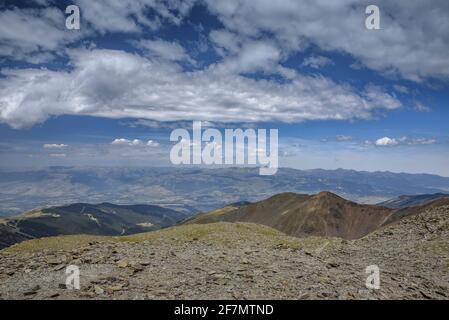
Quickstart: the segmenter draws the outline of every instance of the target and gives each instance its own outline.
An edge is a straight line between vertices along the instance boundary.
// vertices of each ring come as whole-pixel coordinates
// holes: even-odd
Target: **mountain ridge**
[[[219,209],[190,216],[184,213],[154,205],[120,205],[104,202],[98,204],[78,203],[32,210],[13,217],[0,219],[0,249],[17,243],[35,238],[62,235],[81,234],[104,235],[124,235],[156,230],[178,224],[184,224],[220,222],[244,222],[255,223],[271,227],[291,236],[300,237],[316,236],[333,237],[340,237],[344,239],[358,239],[387,225],[395,223],[406,217],[436,206],[449,203],[449,198],[439,198],[424,204],[405,208],[394,209],[376,205],[360,204],[346,199],[328,191],[323,191],[313,195],[288,192],[278,194],[257,202],[239,201]]]
[[[189,224],[197,224],[217,222],[246,222],[262,224],[273,228],[291,236],[300,237],[316,236],[329,237],[340,237],[348,240],[359,239],[378,229],[398,221],[405,217],[418,213],[432,207],[449,203],[449,198],[439,199],[415,208],[411,207],[397,210],[376,205],[359,204],[345,199],[330,192],[326,191],[313,195],[290,193],[282,193],[261,201],[240,207],[229,206],[211,212],[201,213],[182,223]]]
[[[13,217],[1,219],[0,224],[0,248],[5,247],[24,240],[51,236],[77,234],[110,235],[124,235],[150,231],[170,226],[184,219],[186,215],[177,211],[153,205],[118,205],[104,202],[98,204],[78,203],[32,210]]]
[[[282,168],[273,176],[260,176],[257,169],[249,168],[174,168],[136,167],[54,167],[49,169],[18,171],[0,171],[0,214],[5,216],[19,214],[37,207],[84,202],[90,203],[113,202],[119,204],[138,203],[158,205],[189,214],[214,210],[239,201],[259,201],[276,194],[287,192],[314,194],[326,189],[352,201],[374,204],[405,194],[425,194],[449,192],[449,178],[434,175],[381,172],[367,172],[351,170],[302,170]]]
[[[430,194],[408,195],[404,195],[378,203],[378,205],[384,206],[395,209],[400,209],[408,207],[420,205],[425,204],[431,201],[436,200],[441,198],[445,198],[449,197],[449,194],[445,193],[433,193],[435,194]]]

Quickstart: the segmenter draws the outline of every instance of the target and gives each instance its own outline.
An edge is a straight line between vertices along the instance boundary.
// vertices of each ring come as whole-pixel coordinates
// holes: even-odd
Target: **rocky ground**
[[[180,226],[150,233],[124,237],[111,237],[67,236],[28,241],[0,252],[0,299],[7,299],[449,299],[449,207],[446,206],[411,217],[359,240],[349,241],[338,239],[314,238],[299,239],[286,236],[270,228],[252,224],[238,224],[226,223]],[[80,270],[80,290],[68,289],[65,284],[66,276],[65,272],[68,265],[78,265]],[[380,270],[380,290],[367,289],[365,268],[370,265],[377,265]]]

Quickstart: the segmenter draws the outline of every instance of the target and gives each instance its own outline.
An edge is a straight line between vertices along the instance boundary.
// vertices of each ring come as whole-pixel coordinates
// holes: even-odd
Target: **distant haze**
[[[349,199],[364,203],[377,203],[402,195],[441,193],[449,192],[449,178],[425,174],[413,174],[382,172],[362,172],[341,169],[335,170],[301,170],[281,168],[275,176],[259,176],[257,168],[238,168],[216,169],[149,167],[118,167],[114,168],[98,167],[53,167],[39,170],[3,171],[0,176],[0,214],[5,215],[15,214],[38,207],[66,204],[79,202],[92,203],[111,202],[117,204],[154,204],[189,213],[212,210],[237,201],[257,201],[281,192],[314,193],[322,191],[330,191]]]

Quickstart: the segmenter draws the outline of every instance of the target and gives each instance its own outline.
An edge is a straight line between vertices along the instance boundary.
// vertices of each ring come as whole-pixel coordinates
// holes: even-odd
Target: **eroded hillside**
[[[395,210],[381,206],[360,204],[349,201],[329,192],[321,192],[315,195],[288,193],[276,195],[265,200],[242,206],[231,206],[210,212],[196,215],[184,223],[189,224],[209,223],[222,221],[229,222],[248,222],[262,224],[276,229],[288,235],[299,237],[318,236],[343,238],[349,240],[358,239],[388,224],[394,223],[405,217],[424,211],[428,208],[449,204],[449,198],[439,199],[419,206]]]

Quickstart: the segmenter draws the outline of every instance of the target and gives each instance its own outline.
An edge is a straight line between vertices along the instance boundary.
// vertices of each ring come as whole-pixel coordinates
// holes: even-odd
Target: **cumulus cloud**
[[[408,145],[429,145],[437,143],[437,139],[419,138],[411,138],[404,136],[405,137],[397,138],[393,138],[385,137],[378,139],[375,143],[376,146],[381,146],[379,147],[387,146]]]
[[[153,140],[148,140],[147,142],[147,146],[152,147],[157,147],[161,145],[157,142],[158,141]]]
[[[250,39],[259,38],[265,34],[272,35],[278,49],[285,55],[305,48],[312,44],[326,51],[336,51],[349,53],[360,63],[374,70],[416,81],[422,81],[427,77],[449,79],[449,32],[449,22],[447,18],[449,11],[449,3],[444,0],[433,0],[431,7],[426,0],[412,1],[390,1],[382,0],[376,2],[381,11],[381,30],[372,31],[365,28],[365,8],[370,3],[353,0],[339,1],[303,1],[283,0],[275,1],[255,0],[251,1],[241,0],[218,1],[206,0],[210,11],[217,16],[231,34]],[[225,42],[230,42],[232,38],[223,33],[220,39]]]
[[[395,109],[401,106],[400,101],[378,87],[368,86],[362,93],[347,84],[338,83],[322,76],[304,76],[296,73],[288,82],[282,83],[273,80],[255,79],[232,73],[222,73],[214,67],[208,69],[184,73],[176,63],[162,62],[154,63],[149,59],[123,51],[95,49],[91,50],[73,50],[69,52],[73,69],[57,71],[43,69],[2,69],[4,77],[0,78],[0,122],[7,123],[15,128],[26,127],[46,120],[49,116],[66,115],[87,115],[114,118],[144,118],[160,121],[201,120],[223,122],[255,122],[266,121],[299,122],[307,120],[327,120],[370,119],[378,109]]]
[[[396,139],[387,137],[384,137],[377,140],[376,139],[375,145],[378,146],[391,146],[398,145],[399,143]]]
[[[360,65],[420,82],[426,77],[449,78],[449,36],[446,30],[449,23],[445,17],[449,9],[447,2],[437,0],[431,5],[440,10],[429,10],[429,6],[422,0],[411,3],[380,1],[382,31],[367,31],[364,26],[364,6],[353,0],[336,3],[321,1],[298,2],[289,0],[281,0],[274,3],[261,0],[205,1],[211,13],[218,17],[224,27],[210,32],[209,39],[222,59],[201,70],[184,72],[178,62],[195,63],[180,44],[159,39],[135,41],[134,45],[142,49],[146,56],[111,50],[73,50],[66,47],[83,37],[114,32],[139,34],[145,28],[157,29],[164,23],[180,25],[196,1],[128,0],[96,1],[76,0],[82,11],[82,32],[67,32],[64,27],[64,15],[61,10],[53,8],[27,9],[10,8],[0,12],[0,56],[36,63],[48,61],[61,54],[68,55],[71,70],[23,69],[2,69],[0,80],[0,121],[18,129],[45,121],[48,117],[62,115],[89,115],[116,118],[125,117],[163,121],[197,120],[223,122],[236,122],[329,120],[370,119],[379,109],[390,110],[400,108],[402,102],[383,88],[369,85],[360,91],[345,83],[333,81],[323,76],[305,76],[281,64],[293,53],[304,51],[312,45],[317,46],[326,52],[338,51],[351,54]],[[304,60],[303,65],[318,68],[333,62],[324,56],[312,55]],[[284,78],[280,81],[249,78],[248,73],[279,74]],[[393,88],[398,92],[406,93],[407,88],[398,85]],[[428,111],[428,107],[416,104],[416,111]]]
[[[113,145],[122,145],[133,146],[137,146],[142,144],[142,141],[138,139],[131,140],[123,138],[116,138],[118,139],[114,139],[111,143]]]
[[[119,138],[115,139],[111,142],[111,145],[130,146],[140,146],[157,147],[161,145],[156,141],[154,140],[148,140],[145,144],[142,140],[138,139],[134,139]]]
[[[44,144],[43,147],[47,149],[60,149],[68,147],[68,145],[64,144]]]

